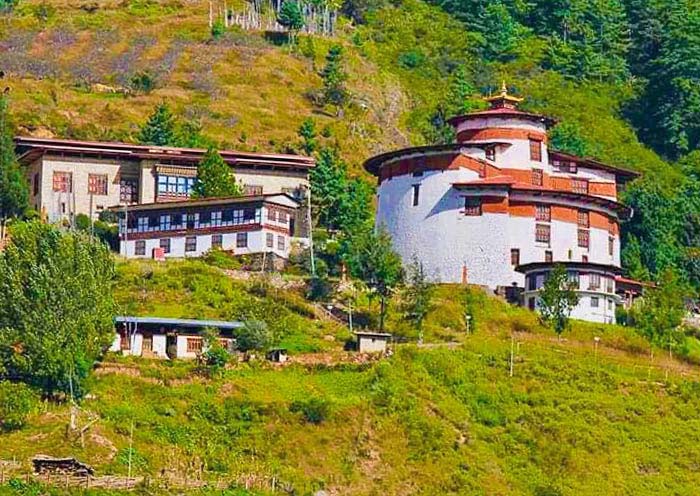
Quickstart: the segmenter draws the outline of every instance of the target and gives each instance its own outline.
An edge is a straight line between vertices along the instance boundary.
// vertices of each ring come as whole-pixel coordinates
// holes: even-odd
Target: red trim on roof
[[[448,123],[455,126],[462,122],[476,118],[491,117],[515,117],[544,123],[548,128],[558,122],[554,119],[543,115],[526,112],[515,109],[501,107],[487,110],[473,112],[466,114],[454,117],[448,120]]]
[[[550,160],[560,160],[576,162],[578,166],[586,168],[605,170],[613,173],[619,177],[631,180],[640,176],[640,173],[621,167],[609,165],[590,157],[581,157],[561,151],[550,149],[548,152]]]

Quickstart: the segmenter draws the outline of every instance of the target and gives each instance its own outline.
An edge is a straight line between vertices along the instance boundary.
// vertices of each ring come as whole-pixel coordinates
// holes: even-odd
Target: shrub
[[[211,35],[214,40],[220,39],[225,33],[225,26],[222,20],[218,19],[212,24],[211,30]]]
[[[8,431],[15,430],[23,427],[28,416],[35,407],[37,400],[35,392],[26,385],[21,383],[13,383],[6,381],[0,382],[0,426],[3,430]]]
[[[202,356],[206,367],[211,375],[217,375],[228,364],[230,357],[229,351],[224,348],[219,339],[219,331],[216,329],[206,329],[204,335],[204,340],[206,344],[206,350]]]
[[[333,291],[333,287],[331,283],[327,278],[319,277],[315,277],[309,280],[307,291],[307,298],[313,301],[326,301]]]
[[[238,348],[242,351],[257,350],[261,350],[270,346],[273,341],[273,336],[266,323],[258,320],[250,320],[245,322],[244,327],[240,329],[236,337],[236,343]]]
[[[134,91],[143,93],[147,94],[154,90],[156,86],[156,81],[154,77],[147,71],[145,71],[136,73],[131,79],[130,82],[130,86]]]
[[[294,413],[301,413],[306,422],[314,424],[319,424],[328,418],[330,411],[330,405],[328,401],[321,398],[313,397],[308,399],[296,401],[290,405],[290,411]]]
[[[412,51],[405,52],[399,55],[398,59],[398,63],[400,67],[407,69],[414,69],[418,67],[424,63],[425,57],[422,53],[414,50],[410,50]]]
[[[203,260],[208,264],[222,269],[235,270],[242,268],[240,259],[221,249],[211,249],[204,255]]]

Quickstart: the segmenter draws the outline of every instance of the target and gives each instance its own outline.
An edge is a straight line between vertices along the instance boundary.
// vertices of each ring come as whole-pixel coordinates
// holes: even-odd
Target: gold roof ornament
[[[494,96],[486,97],[483,99],[487,101],[492,109],[502,108],[515,109],[517,108],[518,104],[525,99],[517,97],[508,94],[507,86],[504,79],[501,89],[500,93]]]

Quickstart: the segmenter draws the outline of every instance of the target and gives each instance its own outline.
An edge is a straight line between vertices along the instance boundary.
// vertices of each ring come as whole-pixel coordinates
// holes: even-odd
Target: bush
[[[307,291],[307,299],[314,301],[326,301],[333,291],[333,287],[331,283],[328,279],[320,277],[315,277],[309,280]]]
[[[301,413],[305,420],[306,421],[313,424],[319,424],[328,418],[330,411],[330,406],[327,400],[315,397],[304,400],[295,401],[290,406],[290,411],[294,413]]]
[[[405,52],[399,55],[398,59],[398,63],[400,67],[407,69],[414,69],[422,65],[425,59],[424,55],[417,51],[413,50],[411,51]]]
[[[15,430],[23,427],[28,416],[36,406],[37,398],[35,392],[26,385],[21,383],[13,383],[6,381],[0,382],[0,426],[3,430],[8,431]]]
[[[241,268],[241,263],[240,259],[221,249],[211,249],[204,255],[203,260],[208,264],[226,270],[236,270]]]
[[[225,33],[225,26],[222,20],[219,19],[215,21],[214,22],[211,28],[211,35],[214,40],[217,40],[221,38]]]
[[[273,336],[266,323],[258,320],[245,321],[244,327],[240,329],[236,337],[236,342],[238,349],[242,351],[257,350],[262,350],[270,346],[273,341]]]
[[[134,91],[142,93],[147,94],[154,90],[156,86],[156,81],[154,77],[147,71],[143,71],[135,74],[130,81],[130,86]]]

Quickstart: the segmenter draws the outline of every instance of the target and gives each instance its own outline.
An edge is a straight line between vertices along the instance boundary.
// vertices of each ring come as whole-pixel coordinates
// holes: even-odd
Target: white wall
[[[387,343],[387,338],[383,337],[358,336],[358,351],[362,353],[380,353],[386,351]]]

